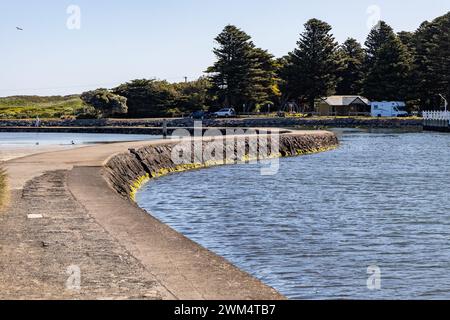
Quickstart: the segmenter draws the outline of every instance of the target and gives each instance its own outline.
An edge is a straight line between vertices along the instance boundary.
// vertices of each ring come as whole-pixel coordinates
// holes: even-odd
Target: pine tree
[[[338,73],[339,77],[339,81],[336,89],[336,93],[342,95],[357,95],[361,94],[362,88],[362,84],[364,77],[364,67],[365,53],[360,43],[356,40],[352,38],[348,38],[345,42],[339,49],[339,53],[341,57],[342,65]]]
[[[316,99],[333,93],[335,89],[337,81],[337,71],[339,67],[339,61],[337,51],[337,44],[333,36],[330,32],[332,28],[328,23],[315,19],[311,19],[305,25],[305,30],[297,44],[298,46],[286,59],[286,66],[281,72],[281,76],[283,77],[285,90],[289,90],[289,97],[299,99],[303,102],[307,102],[310,108],[313,109]]]
[[[273,58],[270,54],[263,50],[257,49],[251,40],[251,37],[241,30],[229,24],[215,40],[219,46],[213,50],[218,60],[206,72],[210,74],[210,80],[212,84],[212,92],[218,96],[220,101],[226,106],[241,107],[243,111],[247,111],[257,103],[262,102],[268,98],[268,85],[271,80],[273,71],[271,69],[270,65]]]
[[[403,31],[398,33],[398,36],[403,45],[405,45],[410,53],[413,54],[415,49],[415,45],[414,32],[409,32]]]
[[[251,88],[254,92],[255,96],[254,97],[255,103],[264,104],[275,104],[275,103],[281,94],[279,91],[278,84],[279,80],[277,76],[277,71],[279,67],[276,59],[275,61],[274,56],[267,51],[259,48],[255,48],[253,54],[255,59],[257,63],[257,67],[255,70],[255,75],[253,83],[253,88]]]
[[[366,63],[368,68],[371,68],[375,62],[377,54],[377,52],[382,45],[386,43],[387,39],[392,39],[395,35],[393,30],[385,21],[380,21],[371,31],[368,36],[365,43],[366,51]]]
[[[414,58],[413,77],[414,81],[413,86],[417,99],[419,99],[422,109],[437,109],[441,104],[441,99],[438,94],[443,94],[450,101],[450,12],[445,15],[437,18],[431,22],[424,22],[414,34]]]
[[[445,15],[434,20],[433,23],[436,27],[436,32],[431,40],[433,42],[430,53],[431,59],[431,68],[428,72],[436,76],[435,88],[437,93],[444,95],[450,102],[450,12]]]
[[[384,22],[380,22],[370,33],[366,42],[366,51],[367,55],[366,62],[366,77],[364,83],[364,93],[369,99],[376,100],[396,100],[401,101],[406,99],[408,95],[408,85],[411,68],[411,57],[405,45],[403,45],[399,38],[394,32],[391,27]]]

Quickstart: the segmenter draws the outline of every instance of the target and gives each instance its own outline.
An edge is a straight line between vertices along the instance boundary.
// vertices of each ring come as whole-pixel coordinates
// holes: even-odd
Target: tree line
[[[405,101],[416,110],[435,109],[442,105],[439,93],[450,99],[450,12],[431,21],[422,23],[416,31],[396,33],[386,22],[381,21],[370,31],[364,45],[351,38],[340,44],[335,40],[330,24],[317,19],[311,19],[306,23],[295,48],[284,57],[276,58],[266,50],[257,47],[247,33],[233,25],[227,25],[215,39],[217,45],[213,50],[216,57],[214,64],[205,71],[206,75],[195,81],[178,83],[144,79],[131,81],[111,90],[100,89],[82,94],[83,101],[95,108],[96,112],[105,116],[124,114],[130,117],[155,117],[177,115],[201,109],[205,110],[223,107],[233,107],[239,112],[265,111],[271,107],[281,109],[289,103],[294,103],[312,112],[315,102],[322,97],[334,94],[343,95],[362,95],[372,100]]]

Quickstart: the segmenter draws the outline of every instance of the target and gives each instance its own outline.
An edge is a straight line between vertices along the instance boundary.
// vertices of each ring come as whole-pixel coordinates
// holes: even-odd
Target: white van
[[[388,102],[389,101],[385,101],[381,102],[372,102],[371,105],[371,115],[374,117],[406,117],[410,114],[406,111],[406,104],[403,102],[392,101]]]

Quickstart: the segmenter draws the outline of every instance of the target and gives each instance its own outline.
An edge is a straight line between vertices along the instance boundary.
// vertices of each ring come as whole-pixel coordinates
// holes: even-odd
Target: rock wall
[[[247,136],[228,138],[224,144],[213,145],[215,139],[203,139],[203,142],[190,140],[183,143],[185,148],[193,151],[196,144],[204,151],[215,149],[212,153],[214,160],[207,158],[199,160],[195,157],[193,152],[188,161],[181,164],[173,159],[172,154],[175,149],[177,155],[180,142],[169,141],[158,145],[150,145],[136,150],[132,149],[127,153],[117,155],[111,158],[105,165],[103,174],[111,187],[124,197],[134,199],[136,192],[142,184],[153,178],[175,172],[179,172],[211,166],[247,162],[252,160],[294,156],[326,151],[337,147],[339,142],[335,134],[330,132],[319,131],[308,133],[290,133],[281,135],[276,139],[269,135],[262,136],[258,139],[253,136]],[[219,154],[224,156],[215,157]],[[219,146],[214,148],[210,146]]]
[[[267,118],[259,117],[257,118],[223,119],[207,119],[203,120],[203,127],[242,127],[246,128],[265,127],[306,127],[310,128],[315,127],[329,127],[352,128],[358,127],[377,128],[396,128],[411,127],[422,128],[422,119],[406,119],[398,118],[394,119],[372,118],[290,118]],[[67,128],[82,127],[86,128],[91,127],[120,127],[124,128],[129,127],[162,127],[163,123],[163,119],[135,119],[131,120],[115,119],[95,119],[91,120],[41,120],[41,127],[52,127]],[[0,120],[0,128],[23,127],[33,127],[35,120]],[[193,119],[185,118],[183,119],[168,119],[167,123],[168,127],[191,127],[195,124]]]

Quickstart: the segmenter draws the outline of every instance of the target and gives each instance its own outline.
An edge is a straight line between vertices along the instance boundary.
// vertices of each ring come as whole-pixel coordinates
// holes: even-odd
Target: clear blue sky
[[[226,24],[235,24],[251,35],[256,45],[268,50],[278,57],[293,49],[305,22],[313,17],[325,20],[333,26],[333,33],[340,43],[348,37],[353,37],[363,42],[369,31],[366,23],[371,16],[367,12],[368,6],[377,5],[381,11],[381,17],[398,31],[414,31],[423,20],[429,20],[450,11],[450,1],[446,0],[344,0],[340,1],[326,0],[229,0],[225,1],[207,0],[73,0],[69,1],[61,0],[1,0],[0,5],[0,96],[24,94],[36,94],[40,95],[76,93],[98,87],[112,87],[122,82],[137,78],[157,78],[180,82],[185,75],[192,79],[201,75],[214,59],[211,51],[214,44],[214,38]],[[70,30],[65,26],[69,15],[65,12],[70,4],[78,5],[81,10],[81,30]],[[24,31],[16,31],[16,26],[22,27]]]

